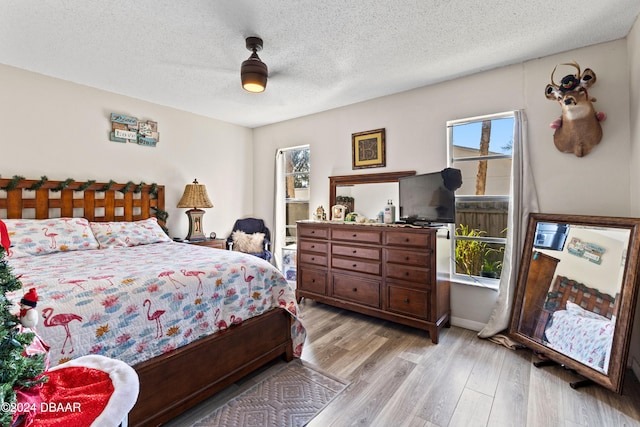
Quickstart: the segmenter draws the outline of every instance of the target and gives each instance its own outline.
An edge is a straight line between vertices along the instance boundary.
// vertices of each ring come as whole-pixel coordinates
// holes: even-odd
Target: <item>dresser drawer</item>
[[[429,311],[429,303],[428,292],[424,292],[395,286],[388,286],[389,298],[389,310],[392,311],[413,316],[422,319],[427,319]]]
[[[381,248],[375,248],[356,246],[350,246],[334,244],[332,247],[332,255],[361,258],[378,261],[381,259]]]
[[[381,275],[381,262],[376,262],[364,261],[360,259],[350,259],[346,258],[332,257],[332,262],[331,264],[332,268],[335,268],[376,275]]]
[[[329,230],[325,227],[311,227],[298,225],[297,229],[297,233],[298,237],[306,237],[323,239],[327,239],[329,235]]]
[[[391,263],[395,263],[412,265],[424,267],[429,267],[431,260],[431,251],[410,251],[398,249],[387,249],[386,252],[386,261]]]
[[[326,295],[327,287],[326,289],[327,281],[327,271],[322,271],[310,269],[303,269],[299,275],[297,285],[299,289],[323,295]]]
[[[327,254],[328,246],[327,242],[307,240],[298,240],[298,252],[313,252],[318,253]]]
[[[380,281],[371,280],[345,275],[333,274],[333,291],[332,296],[365,305],[378,308],[380,307]]]
[[[397,264],[387,263],[386,266],[386,277],[388,278],[404,280],[418,283],[427,286],[431,284],[431,270],[427,268],[415,267],[414,266]]]
[[[366,226],[362,226],[366,230],[352,229],[331,229],[331,238],[334,240],[343,240],[348,241],[354,243],[363,243],[380,244],[382,240],[382,234],[380,230],[370,230],[366,229]]]
[[[385,245],[393,245],[412,246],[424,248],[431,248],[432,244],[431,243],[433,237],[431,233],[427,234],[407,232],[397,231],[388,231],[385,235]]]
[[[300,252],[298,255],[298,262],[302,264],[311,264],[326,267],[327,265],[328,259],[327,255],[323,254],[310,253],[304,252]]]

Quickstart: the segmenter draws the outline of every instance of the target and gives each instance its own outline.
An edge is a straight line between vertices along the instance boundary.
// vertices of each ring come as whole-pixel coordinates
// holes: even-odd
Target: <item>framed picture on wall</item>
[[[385,145],[385,128],[352,134],[352,168],[356,169],[380,167],[386,166]]]

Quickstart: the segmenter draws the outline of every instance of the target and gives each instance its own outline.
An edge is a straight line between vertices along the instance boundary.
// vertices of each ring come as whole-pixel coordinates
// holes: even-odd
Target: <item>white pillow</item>
[[[8,254],[9,257],[15,258],[33,255],[41,255],[63,251],[98,249],[98,243],[92,232],[88,221],[83,218],[55,218],[51,219],[3,219],[7,227],[11,244]]]
[[[154,243],[171,241],[171,239],[163,230],[157,222],[156,217],[151,217],[147,219],[133,222],[91,222],[90,226],[101,248],[127,247]]]
[[[233,245],[233,250],[242,252],[247,253],[262,253],[264,249],[263,242],[264,244],[265,233],[259,233],[248,234],[242,231],[236,231],[232,233]]]
[[[571,314],[583,317],[588,318],[599,320],[609,321],[610,319],[598,314],[585,309],[580,306],[579,305],[567,300],[566,305],[566,310]]]

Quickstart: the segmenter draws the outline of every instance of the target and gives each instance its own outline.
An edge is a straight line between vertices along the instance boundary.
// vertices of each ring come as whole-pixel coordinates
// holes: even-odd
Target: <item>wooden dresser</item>
[[[440,327],[450,326],[449,282],[436,280],[436,229],[365,225],[320,221],[302,221],[297,223],[297,299],[305,298],[429,331],[432,342],[437,344]]]

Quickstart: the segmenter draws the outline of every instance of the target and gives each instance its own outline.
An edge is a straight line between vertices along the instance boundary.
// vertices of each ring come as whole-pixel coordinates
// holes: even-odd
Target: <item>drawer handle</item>
[[[354,268],[358,267],[356,266],[358,265],[354,263],[352,266]]]
[[[312,278],[311,283],[315,283],[315,279],[313,279]]]
[[[411,274],[407,271],[406,270],[405,275],[406,277],[410,275]]]
[[[311,248],[314,249],[315,247],[315,245],[311,245]]]
[[[406,304],[409,304],[410,301],[409,298],[405,298],[404,301]]]
[[[406,237],[408,238],[405,238],[405,242],[410,242],[410,238]]]
[[[312,229],[311,234],[315,234],[315,230],[313,230]]]
[[[311,260],[314,261],[315,261],[315,257],[311,257]]]
[[[353,250],[352,253],[355,254],[357,253],[357,250]]]
[[[410,259],[409,255],[408,257],[407,255],[405,258],[405,261],[409,261]]]
[[[353,292],[357,292],[357,288],[355,286],[352,290]]]

